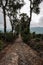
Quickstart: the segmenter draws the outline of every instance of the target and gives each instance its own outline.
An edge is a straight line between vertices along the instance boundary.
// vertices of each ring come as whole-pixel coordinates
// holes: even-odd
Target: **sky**
[[[32,18],[31,25],[29,26],[34,27],[43,27],[43,2],[39,5],[40,9],[40,13],[38,15],[34,13],[32,14]],[[25,0],[26,4],[26,6],[25,4],[23,8],[22,6],[21,13],[25,12],[23,13],[27,13],[28,17],[29,15],[29,10],[30,12],[29,8],[30,10],[29,5],[29,0]]]
[[[38,14],[33,13],[32,16],[32,20],[30,26],[31,27],[43,27],[43,2],[39,5],[40,9],[40,14],[36,15]],[[29,3],[30,5],[29,0],[23,0],[25,1],[25,5],[21,8],[20,12],[23,13],[27,13],[28,17],[29,15]],[[3,19],[3,15],[1,11],[1,8],[0,10],[0,28],[1,28],[5,27],[2,25],[4,24],[3,21],[4,23]],[[8,29],[11,28],[11,25],[9,25],[10,23],[8,16],[7,18],[6,16],[7,26]]]

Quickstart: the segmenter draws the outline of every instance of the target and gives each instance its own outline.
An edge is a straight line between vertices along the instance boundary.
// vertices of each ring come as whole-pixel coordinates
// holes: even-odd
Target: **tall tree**
[[[39,5],[43,0],[29,0],[30,2],[30,15],[29,22],[29,26],[30,28],[30,24],[32,17],[32,12],[37,13],[35,14],[39,14],[40,10]]]
[[[21,28],[21,33],[23,41],[26,42],[28,41],[30,37],[29,36],[29,26],[28,28],[29,19],[28,15],[26,13],[22,13],[21,15],[20,13],[21,19],[21,26],[20,24]]]
[[[0,0],[0,7],[1,7],[3,11],[4,23],[4,32],[6,35],[6,7],[8,3],[8,0]]]
[[[21,20],[21,25],[19,25],[23,28],[20,30],[25,30],[23,29],[28,28],[28,32],[29,30],[28,24],[29,22],[29,18],[27,14],[26,13],[22,13],[21,15],[20,13],[21,18],[20,22]]]
[[[23,6],[24,2],[21,0],[9,0],[8,9],[6,8],[8,13],[8,17],[9,16],[12,28],[12,33],[13,31],[15,22],[17,21],[17,17],[16,19],[17,15],[17,10],[21,8]],[[12,18],[13,18],[13,19],[12,20]]]
[[[22,13],[21,16],[21,23],[22,21],[21,25],[22,29],[21,30],[23,31],[21,31],[24,42],[28,42],[30,39],[30,24],[32,17],[32,12],[35,12],[33,13],[39,14],[40,11],[39,6],[40,2],[41,4],[41,0],[29,0],[30,2],[30,16],[29,18],[26,14]],[[27,21],[26,22],[26,20],[27,20]]]

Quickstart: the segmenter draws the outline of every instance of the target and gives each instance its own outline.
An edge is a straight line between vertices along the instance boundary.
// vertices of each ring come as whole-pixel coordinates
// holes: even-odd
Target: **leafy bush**
[[[36,37],[36,33],[34,32],[32,34],[34,39]]]
[[[0,41],[3,37],[4,33],[0,32]]]
[[[9,42],[13,41],[16,37],[17,39],[18,33],[6,32],[6,36],[5,37],[4,33],[0,32],[0,40],[5,40]]]
[[[35,40],[38,41],[43,40],[43,34],[33,34],[33,38],[37,39]]]
[[[43,35],[42,33],[41,38],[43,41]]]
[[[14,33],[8,32],[10,33],[6,33],[6,41],[10,42],[13,41],[13,37],[14,39],[13,34]]]
[[[0,50],[2,50],[4,45],[4,44],[0,39]]]
[[[38,43],[37,42],[34,46],[34,49],[38,51],[41,50],[43,50],[43,45],[42,45]]]
[[[38,42],[42,39],[39,38],[35,38],[35,41]]]
[[[18,36],[18,34],[17,33],[7,32],[6,35],[6,41],[11,42],[17,38]]]
[[[41,38],[42,35],[40,34],[36,34],[36,38]]]
[[[24,34],[22,38],[24,42],[27,42],[28,40],[28,36]]]
[[[21,32],[23,33],[21,33],[23,41],[27,43],[30,39],[30,33],[27,33],[29,32],[25,29],[25,30]]]

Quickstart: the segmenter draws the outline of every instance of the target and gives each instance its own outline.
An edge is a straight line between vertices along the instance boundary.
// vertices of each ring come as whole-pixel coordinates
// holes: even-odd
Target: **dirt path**
[[[11,46],[10,45],[5,54],[0,61],[0,65],[39,65],[43,65],[43,63],[41,59],[37,54],[37,52],[31,49],[27,44],[23,43],[22,39],[21,38],[20,36],[16,41],[15,39],[15,43]],[[14,62],[11,62],[12,58],[13,57]],[[16,58],[16,62],[15,60]],[[14,56],[15,56],[15,57],[14,58]],[[14,63],[15,63],[16,64],[14,64]]]

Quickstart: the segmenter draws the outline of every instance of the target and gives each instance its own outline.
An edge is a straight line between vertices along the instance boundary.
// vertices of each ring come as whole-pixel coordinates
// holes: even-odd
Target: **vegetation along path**
[[[0,65],[43,65],[43,60],[41,60],[41,59],[38,55],[36,51],[32,50],[28,45],[23,42],[20,36],[19,37],[17,40],[15,40],[14,44],[13,44],[7,48],[7,52],[5,48],[5,51],[4,49],[5,55],[3,55],[3,56],[0,60]]]

